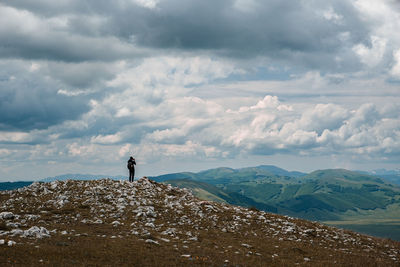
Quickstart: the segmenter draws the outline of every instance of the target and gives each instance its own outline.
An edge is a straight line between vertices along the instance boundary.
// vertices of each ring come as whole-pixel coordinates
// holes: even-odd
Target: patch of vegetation
[[[329,220],[343,218],[350,219],[349,214],[355,219],[366,215],[364,211],[374,214],[394,203],[400,203],[400,188],[388,183],[377,177],[341,169],[319,170],[306,175],[294,177],[283,170],[274,170],[274,168],[260,166],[258,167],[240,169],[220,168],[206,171],[196,174],[191,174],[189,179],[208,183],[217,186],[221,191],[230,192],[230,198],[235,193],[235,200],[225,200],[229,203],[246,206],[250,203],[249,199],[268,206],[266,207],[258,206],[261,210],[276,211],[282,214],[314,220]],[[393,212],[400,220],[400,205]]]

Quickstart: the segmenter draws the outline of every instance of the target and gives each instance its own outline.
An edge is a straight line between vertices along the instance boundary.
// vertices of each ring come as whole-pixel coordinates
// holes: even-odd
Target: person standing
[[[128,159],[127,167],[129,170],[129,181],[132,182],[134,181],[135,170],[135,166],[136,164],[135,159],[131,156],[129,160]]]

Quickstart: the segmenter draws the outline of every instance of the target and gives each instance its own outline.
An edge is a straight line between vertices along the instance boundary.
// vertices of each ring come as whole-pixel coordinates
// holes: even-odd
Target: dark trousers
[[[135,169],[130,169],[129,172],[129,181],[132,182],[134,181]]]

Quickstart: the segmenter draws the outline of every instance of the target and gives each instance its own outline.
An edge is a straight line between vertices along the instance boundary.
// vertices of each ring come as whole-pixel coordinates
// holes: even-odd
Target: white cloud
[[[7,149],[2,149],[4,148],[0,149],[0,157],[4,157],[10,155],[11,153],[11,151]]]
[[[387,39],[381,38],[377,36],[371,36],[371,47],[369,48],[362,44],[358,44],[357,46],[353,47],[353,49],[357,54],[360,58],[362,63],[363,63],[369,67],[374,67],[378,65],[381,61],[386,50]]]
[[[118,153],[120,158],[128,157],[129,156],[133,155],[133,151],[132,153],[133,148],[131,144],[126,144],[124,145],[120,148]]]
[[[120,142],[122,139],[119,133],[115,134],[105,135],[98,135],[91,138],[91,143],[98,144],[114,144]]]
[[[313,109],[307,110],[303,113],[301,117],[298,121],[298,125],[302,128],[308,130],[313,130],[320,133],[327,129],[329,130],[336,129],[342,125],[344,121],[348,116],[348,111],[344,108],[338,105],[332,104],[317,104]]]
[[[0,142],[4,142],[21,143],[32,142],[33,140],[33,138],[31,134],[24,132],[1,132],[0,130]]]
[[[134,0],[132,1],[140,6],[145,7],[151,9],[157,8],[156,7],[159,1],[157,0]]]
[[[339,14],[336,13],[332,7],[329,7],[329,9],[325,10],[322,15],[323,15],[324,18],[330,21],[332,21],[337,24],[339,24],[339,25],[343,23],[343,16]]]
[[[33,72],[34,72],[40,69],[41,67],[41,65],[37,63],[33,62],[32,62],[30,67],[30,71]]]
[[[393,53],[394,64],[390,72],[391,75],[397,79],[400,79],[400,49],[399,49]]]
[[[400,35],[393,33],[397,32],[400,27],[400,14],[399,10],[392,1],[388,0],[381,1],[367,0],[358,0],[354,2],[355,7],[359,10],[363,19],[371,25],[371,46],[368,47],[362,44],[357,45],[353,49],[360,57],[363,63],[370,67],[374,67],[383,61],[385,68],[383,71],[389,70],[389,74],[397,73],[396,70],[385,69],[390,65],[396,66],[396,51],[398,51],[400,46]]]

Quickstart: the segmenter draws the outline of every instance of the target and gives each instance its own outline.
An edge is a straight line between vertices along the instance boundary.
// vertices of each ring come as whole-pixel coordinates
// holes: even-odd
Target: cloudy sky
[[[311,0],[293,1],[271,0],[108,0],[0,0],[0,181],[37,179],[67,173],[85,173],[115,175],[126,175],[126,161],[131,154],[138,160],[138,176],[183,171],[197,171],[219,166],[239,167],[273,164],[290,170],[309,171],[324,168],[341,168],[367,170],[382,168],[393,169],[400,168],[400,14],[400,2],[396,0]]]

